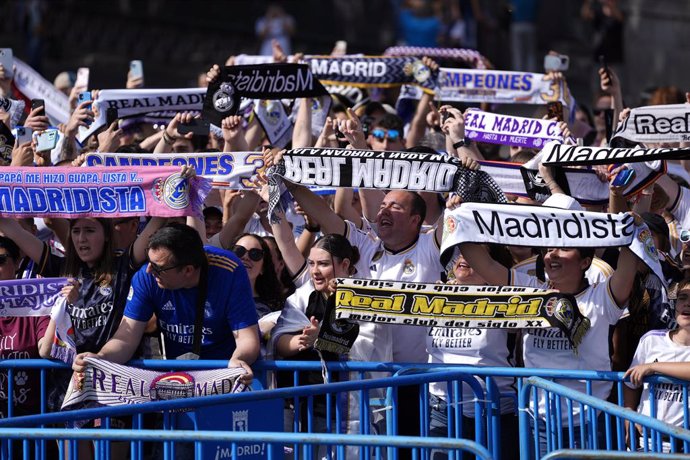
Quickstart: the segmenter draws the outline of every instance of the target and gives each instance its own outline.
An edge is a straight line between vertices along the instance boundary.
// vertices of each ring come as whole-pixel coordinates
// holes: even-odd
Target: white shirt
[[[630,367],[642,364],[656,362],[690,362],[690,346],[684,346],[676,343],[671,339],[669,330],[653,330],[642,336],[638,345]],[[682,428],[684,419],[684,410],[682,386],[673,384],[661,383],[655,385],[654,397],[656,406],[656,419],[663,421]],[[651,416],[650,399],[650,387],[649,383],[644,383],[642,395],[638,409],[639,413],[646,416]],[[637,388],[629,382],[624,382],[629,388]]]
[[[359,249],[360,255],[360,260],[357,265],[357,277],[363,278],[396,281],[419,282],[435,282],[441,279],[441,275],[444,271],[443,267],[440,262],[440,244],[436,241],[435,232],[420,233],[419,238],[407,248],[394,252],[388,250],[384,247],[383,242],[371,233],[366,233],[358,229],[353,223],[346,221],[346,236],[351,243]],[[392,339],[393,357],[393,362],[408,362],[425,363],[429,360],[426,348],[427,328],[419,326],[397,325],[379,325],[393,331]]]
[[[609,327],[617,323],[625,309],[617,305],[610,291],[610,282],[589,285],[586,289],[575,295],[580,312],[590,320],[591,326],[584,336],[576,354],[564,333],[559,328],[523,329],[523,344],[524,364],[526,368],[544,368],[578,370],[592,370],[611,371],[611,364],[609,353]],[[511,270],[508,285],[550,289],[550,284],[541,281],[534,277]],[[612,384],[604,381],[593,381],[592,386],[592,396],[605,400],[609,395]],[[555,380],[560,384],[580,392],[586,393],[585,381],[567,380]],[[539,406],[540,414],[544,415],[544,393],[540,391]],[[568,411],[563,399],[562,404],[563,421],[567,420]],[[574,405],[573,414],[578,417],[580,410],[579,405]],[[575,425],[579,424],[579,420],[575,419]]]
[[[508,349],[508,331],[503,329],[454,328],[437,327],[429,328],[426,339],[427,349],[429,355],[429,363],[438,364],[460,364],[489,367],[511,367],[515,364],[509,362],[513,356],[513,350]],[[470,402],[476,397],[468,385],[462,385],[462,401],[466,402],[463,406],[463,415],[467,417],[474,417],[474,405]],[[500,393],[516,393],[513,377],[495,378]],[[443,382],[432,382],[430,386],[430,392],[448,402],[447,384]],[[510,398],[501,398],[501,413],[511,413],[514,409],[514,400]],[[479,379],[482,387],[486,387],[483,379]]]

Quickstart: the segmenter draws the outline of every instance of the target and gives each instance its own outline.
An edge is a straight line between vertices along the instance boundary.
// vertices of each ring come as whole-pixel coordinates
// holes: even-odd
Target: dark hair
[[[174,264],[179,266],[190,265],[197,268],[207,265],[207,258],[201,238],[196,230],[185,224],[173,222],[168,224],[157,231],[149,240],[148,249],[166,248],[171,252]]]
[[[283,298],[289,297],[296,289],[293,279],[286,265],[283,265],[283,267],[279,274],[277,274],[278,279],[281,284],[282,290]],[[276,253],[279,260],[284,261],[284,259],[281,251],[274,236],[267,235],[262,238],[270,248],[275,248]]]
[[[259,235],[248,233],[242,233],[233,241],[232,246],[236,245],[239,240],[245,237],[250,237],[255,239],[260,245],[264,253],[262,261],[263,262],[262,271],[257,277],[255,284],[255,290],[259,298],[270,307],[272,311],[276,311],[280,309],[283,298],[273,262],[270,249],[267,243]]]
[[[587,247],[578,247],[580,248],[575,248],[579,253],[581,259],[590,258],[593,262],[593,260],[595,256],[595,248]],[[589,265],[585,270],[589,269]],[[590,265],[591,267],[591,263],[590,261]]]
[[[349,240],[342,235],[333,233],[322,236],[314,243],[313,248],[323,249],[331,255],[335,259],[341,260],[348,259],[350,262],[350,271],[352,275],[354,272],[355,266],[359,260],[360,256],[358,248],[350,244]]]
[[[20,254],[20,250],[16,243],[12,240],[4,236],[0,236],[0,247],[6,250],[11,259],[15,262],[19,261]]]
[[[413,192],[409,192],[412,196],[411,215],[420,215],[420,222],[419,226],[420,228],[426,217],[427,208],[426,203],[420,194],[416,192],[412,191]]]
[[[213,217],[218,218],[222,220],[223,216],[223,212],[221,210],[214,206],[209,206],[205,208],[204,207],[203,213],[204,219],[212,218]]]
[[[373,128],[378,127],[380,128],[397,130],[400,134],[402,136],[404,128],[404,123],[402,119],[398,116],[390,113],[386,113],[383,117],[372,125]]]
[[[112,223],[110,219],[98,218],[89,218],[98,222],[102,227],[104,234],[104,244],[102,253],[99,259],[93,268],[93,272],[95,283],[101,286],[109,286],[114,276],[114,253],[112,229]],[[84,264],[78,255],[72,241],[71,232],[74,226],[79,219],[71,219],[69,222],[70,236],[65,244],[65,262],[63,270],[63,275],[67,277],[78,277]]]

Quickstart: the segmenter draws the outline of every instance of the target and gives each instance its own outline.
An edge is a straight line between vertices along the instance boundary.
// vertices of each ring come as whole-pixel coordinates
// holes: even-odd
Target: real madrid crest
[[[415,272],[416,268],[411,259],[405,259],[403,269],[403,273],[406,275],[413,275]]]
[[[189,182],[178,173],[174,173],[166,178],[157,178],[154,182],[152,191],[155,201],[163,203],[171,209],[183,209],[189,206]]]
[[[235,105],[236,91],[233,84],[230,82],[222,82],[219,88],[213,95],[212,99],[214,108],[218,111],[224,113],[231,111]]]
[[[420,60],[416,60],[405,64],[403,68],[404,75],[412,76],[419,83],[425,83],[431,76],[431,72],[429,68]]]

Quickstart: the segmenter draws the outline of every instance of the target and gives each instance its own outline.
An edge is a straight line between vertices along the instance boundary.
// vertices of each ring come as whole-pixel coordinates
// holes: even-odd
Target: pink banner
[[[46,168],[28,167],[14,168],[0,168],[0,217],[20,217],[43,216],[72,218],[81,217],[101,217],[148,216],[171,217],[201,215],[203,203],[211,188],[210,181],[202,177],[194,177],[190,180],[180,177],[180,167],[92,167],[87,169],[71,167],[50,167]]]

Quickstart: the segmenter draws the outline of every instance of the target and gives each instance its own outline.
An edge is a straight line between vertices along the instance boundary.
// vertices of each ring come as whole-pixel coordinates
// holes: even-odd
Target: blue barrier
[[[238,450],[238,444],[250,442],[267,444],[266,452],[270,458],[282,458],[283,446],[288,444],[309,445],[352,446],[373,448],[373,459],[385,459],[385,449],[391,447],[413,449],[413,458],[419,458],[420,450],[456,450],[468,452],[480,460],[493,460],[492,454],[482,446],[464,439],[433,439],[418,437],[396,436],[350,435],[346,437],[330,434],[296,434],[249,432],[136,430],[103,430],[89,429],[77,430],[48,428],[31,432],[14,428],[1,428],[0,438],[22,440],[26,448],[29,440],[76,440],[91,441],[97,444],[114,441],[137,442],[162,442],[175,444],[179,442],[195,443],[195,453],[197,458],[207,458],[208,452],[204,452],[204,443],[232,443],[229,448],[221,450],[217,449],[210,452],[217,459],[236,459],[243,456]],[[174,448],[163,453],[165,460],[176,458]],[[141,458],[133,447],[131,460],[137,460]]]
[[[606,447],[608,451],[625,451],[625,434],[635,440],[635,424],[642,426],[643,437],[649,437],[655,441],[651,446],[644,442],[645,451],[662,452],[662,441],[664,437],[670,441],[670,448],[673,452],[677,442],[682,441],[686,452],[690,441],[690,431],[666,423],[586,394],[571,389],[539,377],[529,377],[525,382],[519,394],[520,442],[521,458],[535,458],[534,452],[538,452],[537,458],[544,454],[564,448],[598,449],[598,438],[603,432],[597,428],[597,421],[603,416]],[[547,403],[542,414],[535,403],[539,396],[538,391],[543,391],[543,396]],[[577,422],[572,415],[573,404],[579,404],[580,416]],[[564,401],[569,409],[565,424],[560,409]],[[616,446],[611,438],[612,433],[611,418],[616,422]],[[627,433],[621,430],[625,421],[629,422]]]
[[[543,457],[542,460],[563,460],[594,459],[621,460],[632,459],[650,459],[659,460],[659,454],[655,453],[625,452],[619,452],[604,450],[582,450],[562,449],[551,453]],[[681,454],[664,454],[663,460],[687,460],[689,456]]]
[[[586,393],[591,394],[593,382],[604,381],[615,384],[619,395],[618,403],[622,405],[622,373],[593,371],[577,371],[513,368],[478,368],[470,366],[397,363],[333,362],[326,364],[328,374],[347,372],[360,379],[334,383],[258,391],[236,395],[225,395],[150,403],[134,406],[121,406],[45,414],[46,370],[66,368],[64,364],[40,360],[0,360],[0,368],[12,373],[20,369],[41,369],[41,415],[8,418],[0,421],[0,427],[41,426],[78,419],[105,418],[135,414],[135,426],[142,428],[141,413],[164,411],[189,407],[200,409],[220,404],[239,404],[262,401],[292,401],[296,408],[299,401],[306,401],[306,426],[299,427],[298,416],[290,430],[296,433],[301,430],[315,431],[313,404],[315,396],[326,395],[328,411],[325,431],[337,435],[346,434],[341,425],[345,416],[334,401],[339,394],[358,394],[361,402],[359,416],[362,423],[357,434],[370,435],[369,416],[374,413],[386,415],[381,435],[397,436],[395,421],[397,412],[396,387],[403,385],[417,385],[421,387],[420,407],[422,435],[428,435],[429,415],[428,384],[432,382],[447,382],[449,390],[448,431],[444,438],[432,438],[436,441],[458,438],[462,432],[461,404],[474,404],[475,414],[483,414],[475,419],[475,441],[487,448],[494,458],[500,458],[501,421],[499,407],[501,398],[519,399],[520,421],[521,448],[535,451],[536,439],[528,419],[524,418],[530,408],[529,400],[519,398],[528,392],[545,391],[542,387],[536,388],[530,377],[564,380],[581,380],[587,382]],[[544,437],[548,440],[546,452],[573,445],[577,433],[581,445],[588,443],[595,449],[605,447],[610,451],[625,451],[623,418],[610,411],[621,408],[613,404],[599,408],[554,390],[553,398],[558,400],[549,413],[535,414],[533,419],[544,419]],[[253,365],[258,388],[262,388],[260,382],[269,383],[271,372],[291,372],[292,381],[298,381],[299,373],[309,371],[322,372],[319,362],[263,361]],[[129,362],[133,366],[161,371],[217,368],[227,365],[225,361],[146,361]],[[643,449],[655,452],[661,451],[666,433],[646,422],[655,421],[643,416],[644,435],[653,441]],[[500,395],[493,380],[498,377],[515,377],[517,384],[517,394]],[[687,402],[687,382],[655,376],[645,380],[653,384],[674,383],[683,385],[683,397]],[[462,401],[460,388],[463,384],[470,387],[474,395],[471,400]],[[371,371],[391,376],[381,379],[367,379]],[[572,409],[585,407],[577,421],[572,416]],[[576,425],[586,427],[578,433],[562,430]],[[690,453],[688,439],[675,437],[684,441],[682,448]],[[388,459],[396,458],[396,450],[388,450]],[[688,409],[686,403],[684,427],[688,426]],[[280,408],[272,415],[283,418]],[[593,434],[600,430],[604,435],[599,439]],[[486,381],[486,391],[480,384],[479,378]],[[524,443],[525,432],[529,438],[528,445]],[[429,453],[420,448],[422,458]],[[567,412],[561,412],[561,400]],[[385,397],[377,397],[376,390]],[[588,395],[576,392],[578,397]],[[671,449],[680,449],[675,444]]]

